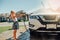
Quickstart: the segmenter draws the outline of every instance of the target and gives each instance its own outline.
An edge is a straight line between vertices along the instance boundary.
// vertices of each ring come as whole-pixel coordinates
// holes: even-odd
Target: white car
[[[32,14],[31,16],[30,14],[29,21],[30,29],[34,31],[43,32],[39,30],[53,30],[51,29],[57,30],[57,26],[59,17],[56,15],[40,15],[36,14],[38,15]],[[52,31],[47,31],[49,32],[50,32]],[[45,32],[46,32],[46,31],[42,31]]]

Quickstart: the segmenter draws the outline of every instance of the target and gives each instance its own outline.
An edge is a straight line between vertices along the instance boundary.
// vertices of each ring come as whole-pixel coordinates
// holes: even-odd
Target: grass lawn
[[[7,27],[0,27],[0,33],[4,32],[5,31],[6,31],[12,27],[9,26],[5,26]]]
[[[0,27],[0,33],[5,32],[3,31],[7,31],[12,28],[9,26],[5,26],[7,27]],[[22,27],[24,26],[19,26]]]

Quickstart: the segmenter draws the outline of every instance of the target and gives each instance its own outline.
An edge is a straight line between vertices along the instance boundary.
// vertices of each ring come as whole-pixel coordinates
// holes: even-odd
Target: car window
[[[35,16],[30,16],[30,19],[37,19],[37,17]]]

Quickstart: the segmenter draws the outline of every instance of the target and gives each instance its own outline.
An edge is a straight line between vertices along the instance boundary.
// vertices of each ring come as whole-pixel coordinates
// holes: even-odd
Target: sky
[[[47,8],[52,7],[50,8],[55,9],[59,7],[60,7],[60,0],[0,0],[0,13],[8,13],[12,10],[17,11],[15,12],[22,10],[26,11],[27,12],[31,12],[38,9],[43,8],[41,7]]]
[[[60,0],[48,0],[49,4],[51,7],[51,8],[56,9],[60,7]]]
[[[28,12],[38,8],[40,5],[40,1],[42,0],[0,0],[0,13],[6,13],[11,11],[12,10],[17,11],[15,12],[22,10],[27,11]]]

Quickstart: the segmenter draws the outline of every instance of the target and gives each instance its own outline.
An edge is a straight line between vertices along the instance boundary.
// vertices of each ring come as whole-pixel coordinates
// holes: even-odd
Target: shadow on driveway
[[[20,40],[30,40],[30,30],[29,29],[25,32],[21,34],[23,35],[19,35],[17,39]],[[9,39],[5,39],[8,40],[14,40],[10,38],[7,38]]]

